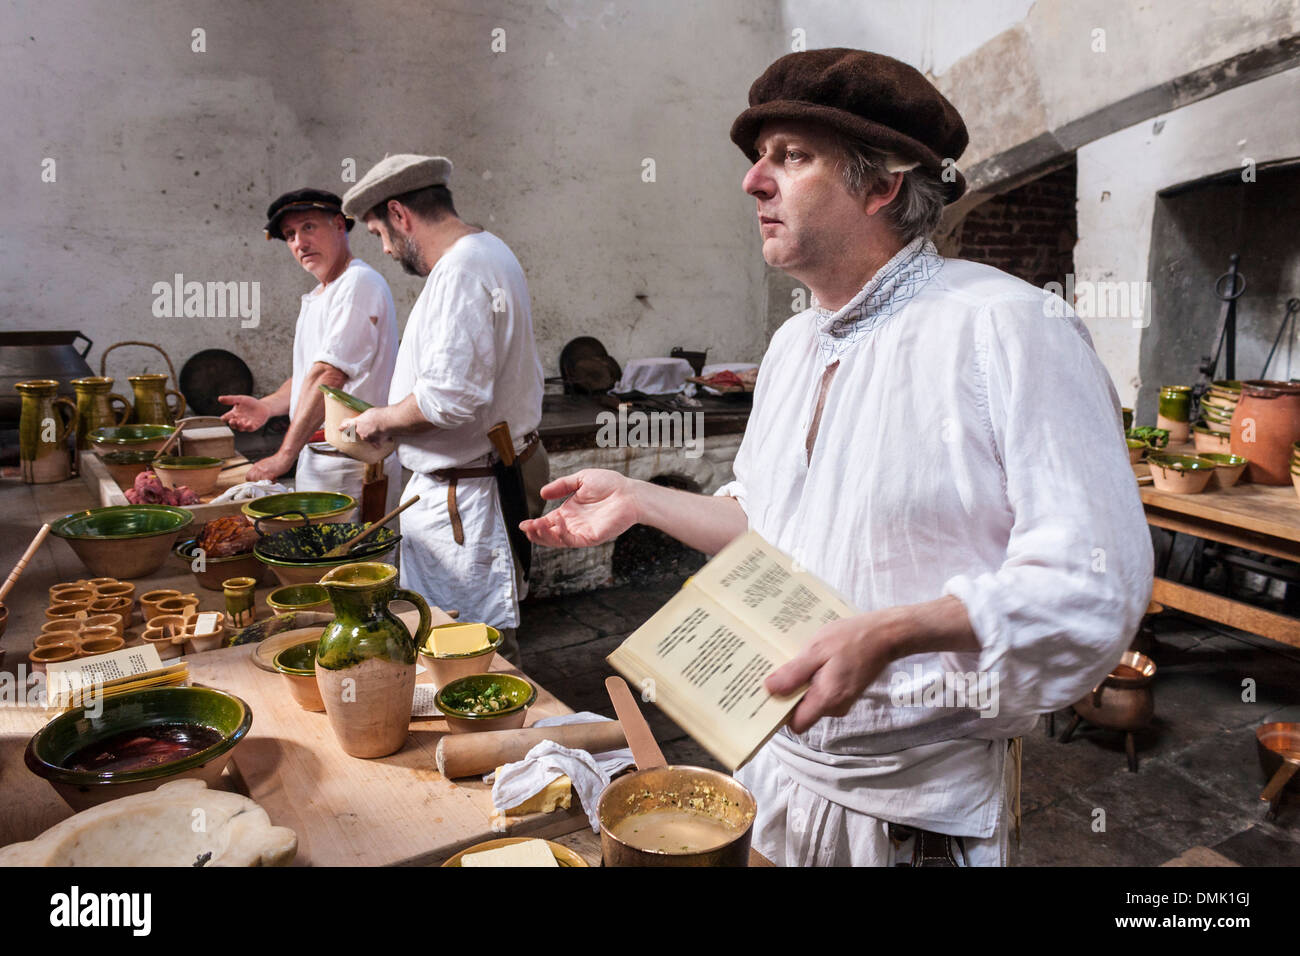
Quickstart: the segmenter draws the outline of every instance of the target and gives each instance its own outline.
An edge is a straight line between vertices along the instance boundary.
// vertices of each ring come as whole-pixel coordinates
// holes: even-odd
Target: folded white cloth
[[[693,374],[693,368],[684,358],[654,357],[630,360],[623,366],[622,377],[611,390],[616,393],[638,391],[648,395],[670,394],[680,392],[686,384],[686,379]]]
[[[209,504],[217,504],[227,502],[249,500],[270,495],[285,493],[290,490],[285,486],[269,479],[264,479],[253,482],[246,482],[234,485],[212,500]]]
[[[595,755],[566,747],[552,741],[543,741],[532,748],[522,760],[504,765],[499,773],[485,775],[484,782],[493,782],[492,798],[495,807],[506,808],[517,806],[541,791],[560,776],[567,775],[589,819],[593,832],[599,832],[597,809],[599,797],[614,775],[635,764],[630,749],[624,748]],[[550,726],[608,720],[589,711],[538,720],[533,726]]]

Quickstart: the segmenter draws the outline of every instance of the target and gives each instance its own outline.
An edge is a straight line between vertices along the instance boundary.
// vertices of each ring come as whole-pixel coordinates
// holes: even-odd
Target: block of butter
[[[558,867],[558,863],[545,840],[534,839],[493,849],[465,855],[461,859],[461,867]]]
[[[482,623],[465,623],[437,627],[432,629],[426,643],[426,649],[437,657],[472,653],[486,649],[490,644],[488,626]]]
[[[570,778],[566,775],[561,775],[543,789],[515,807],[498,809],[507,816],[520,816],[537,812],[548,813],[560,809],[569,809],[571,805],[572,791]],[[499,767],[495,770],[499,775],[503,768]]]

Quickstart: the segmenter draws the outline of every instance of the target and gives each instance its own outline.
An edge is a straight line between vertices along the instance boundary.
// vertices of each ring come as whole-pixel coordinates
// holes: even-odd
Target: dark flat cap
[[[306,188],[285,193],[273,201],[267,209],[267,222],[264,229],[268,239],[284,239],[280,226],[280,221],[285,214],[296,211],[322,210],[332,214],[343,214],[342,201],[338,196],[327,191]],[[349,232],[354,224],[354,219],[345,215],[345,227]]]
[[[735,119],[730,132],[731,139],[753,162],[758,159],[754,143],[764,121],[782,119],[818,122],[864,141],[884,151],[915,161],[942,181],[945,159],[949,160],[951,182],[944,182],[948,203],[963,195],[966,182],[954,164],[968,144],[968,132],[958,111],[918,70],[900,61],[881,54],[843,48],[829,48],[789,54],[775,61],[750,87],[748,108]]]

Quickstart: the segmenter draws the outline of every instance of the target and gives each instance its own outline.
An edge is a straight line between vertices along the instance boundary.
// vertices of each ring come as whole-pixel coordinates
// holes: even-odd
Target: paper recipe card
[[[752,531],[733,541],[683,586],[682,590],[609,656],[610,664],[660,707],[723,764],[733,771],[744,764],[786,720],[803,693],[778,699],[763,689],[765,676],[794,657],[822,624],[858,613],[825,584],[808,573],[796,570],[791,560]]]

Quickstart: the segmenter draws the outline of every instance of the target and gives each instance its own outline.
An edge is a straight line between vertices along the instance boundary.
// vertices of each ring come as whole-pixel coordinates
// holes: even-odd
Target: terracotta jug
[[[353,756],[367,758],[386,756],[400,750],[407,740],[415,685],[417,648],[427,639],[431,626],[430,608],[419,594],[397,587],[398,573],[394,566],[377,562],[363,562],[335,568],[320,579],[330,598],[335,617],[322,634],[316,655],[315,674],[327,715],[343,750]],[[394,598],[410,601],[419,609],[419,623],[415,638],[387,607]]]
[[[131,415],[131,405],[124,397],[111,391],[114,379],[105,377],[86,377],[72,380],[75,393],[78,414],[76,444],[78,451],[92,448],[88,435],[96,429],[124,424]],[[113,403],[119,403],[122,408],[114,410]]]
[[[51,483],[65,480],[71,476],[71,461],[67,441],[70,431],[76,428],[78,417],[76,405],[69,398],[57,396],[59,384],[56,380],[30,380],[14,385],[21,396],[21,409],[19,435],[21,474],[26,483]],[[67,416],[62,416],[59,409],[67,409]]]
[[[128,377],[134,393],[133,424],[157,424],[172,425],[185,411],[185,400],[180,392],[166,388],[168,376],[161,373],[147,373]],[[168,399],[173,396],[177,399],[174,407]]]
[[[1292,443],[1300,439],[1300,383],[1257,380],[1243,382],[1242,395],[1232,416],[1230,446],[1232,453],[1248,459],[1246,474],[1249,481],[1272,485],[1287,485],[1291,483],[1290,464]]]

